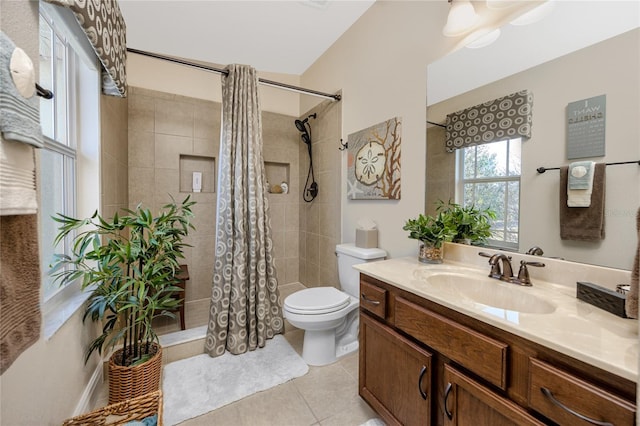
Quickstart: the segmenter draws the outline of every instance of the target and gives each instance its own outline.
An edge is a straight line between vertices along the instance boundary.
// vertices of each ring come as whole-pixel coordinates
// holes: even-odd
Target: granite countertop
[[[639,352],[638,323],[634,320],[621,318],[577,299],[574,287],[532,279],[533,287],[524,287],[487,278],[489,270],[454,262],[446,262],[440,265],[431,265],[418,262],[414,256],[367,263],[354,266],[359,271],[380,280],[521,337],[550,348],[579,360],[635,382],[638,380],[638,356]],[[524,301],[531,299],[552,309],[540,309],[545,313],[528,313],[511,310],[500,309],[482,304],[466,296],[462,291],[458,292],[447,289],[445,285],[429,285],[428,277],[443,273],[455,276],[462,276],[483,281],[490,280],[517,299],[521,296]]]

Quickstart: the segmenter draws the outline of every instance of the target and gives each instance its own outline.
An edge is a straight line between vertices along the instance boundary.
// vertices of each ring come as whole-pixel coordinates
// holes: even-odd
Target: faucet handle
[[[530,286],[532,285],[527,267],[528,266],[540,267],[544,267],[546,264],[539,262],[529,262],[521,259],[520,266],[518,277],[513,281],[516,283],[525,286]]]

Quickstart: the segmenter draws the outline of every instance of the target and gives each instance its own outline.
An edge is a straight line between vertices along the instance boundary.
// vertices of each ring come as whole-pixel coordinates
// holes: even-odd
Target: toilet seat
[[[350,299],[349,295],[333,287],[317,287],[302,290],[292,294],[285,299],[284,306],[286,310],[292,313],[307,315],[319,315],[338,311],[349,305]]]

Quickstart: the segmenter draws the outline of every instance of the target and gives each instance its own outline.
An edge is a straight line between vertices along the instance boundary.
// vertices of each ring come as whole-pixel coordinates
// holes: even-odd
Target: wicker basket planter
[[[94,426],[121,425],[135,420],[140,421],[146,418],[157,414],[157,426],[163,426],[162,414],[163,406],[162,392],[159,390],[155,392],[107,406],[89,413],[74,417],[63,422],[63,426]]]
[[[162,362],[162,349],[159,345],[154,343],[153,345],[156,349],[156,353],[146,362],[142,364],[130,367],[122,366],[116,364],[115,360],[122,358],[122,349],[115,352],[111,357],[108,364],[109,396],[109,404],[112,404],[131,399],[156,391],[160,390],[160,385]]]

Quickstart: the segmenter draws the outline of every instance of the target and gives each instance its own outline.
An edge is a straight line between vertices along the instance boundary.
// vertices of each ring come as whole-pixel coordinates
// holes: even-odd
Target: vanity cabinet
[[[610,424],[618,426],[631,426],[635,424],[636,383],[533,342],[369,276],[361,273],[360,334],[360,394],[388,424],[413,424],[447,426],[543,425],[552,424],[567,425]]]
[[[444,377],[445,387],[443,400],[444,424],[448,426],[461,426],[465,425],[484,426],[500,426],[521,425],[541,426],[546,424],[530,415],[527,411],[508,399],[500,396],[454,368],[447,363],[444,367]]]

